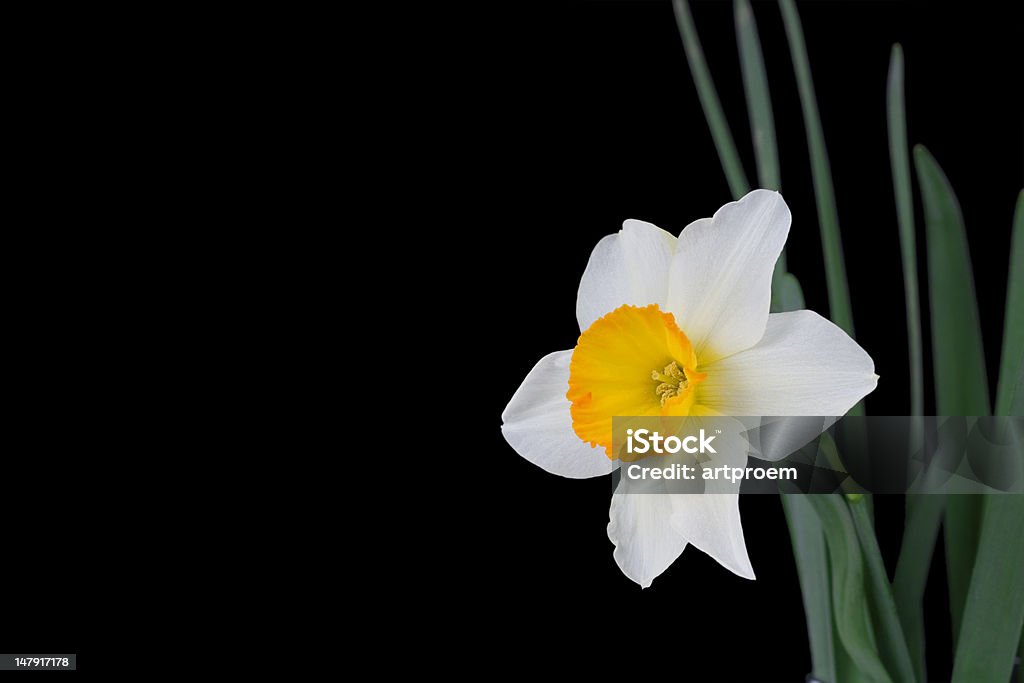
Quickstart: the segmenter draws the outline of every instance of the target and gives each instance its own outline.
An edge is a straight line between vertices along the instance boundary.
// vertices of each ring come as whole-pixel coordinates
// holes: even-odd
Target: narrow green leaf
[[[1020,395],[1024,387],[1024,190],[1018,196],[1014,219],[1004,321],[1004,330],[1001,361],[997,392],[996,415],[1024,415],[1024,396]],[[1014,410],[1015,404],[1021,406]]]
[[[1021,640],[1018,652],[1018,658],[1020,662],[1018,666],[1018,683],[1024,683],[1024,628],[1022,628]]]
[[[694,24],[687,1],[683,0],[673,0],[673,6],[677,23],[690,69],[706,119],[733,197],[737,200],[748,192],[750,188],[713,83]]]
[[[792,273],[783,273],[778,280],[773,278],[773,299],[772,312],[782,312],[800,310],[805,308],[805,303],[801,287],[797,278]]]
[[[1024,619],[1024,543],[1020,543],[1020,528],[1024,515],[1024,495],[985,495],[983,521],[977,561],[974,568],[974,575],[967,598],[954,664],[953,683],[974,683],[980,681],[1009,681]]]
[[[904,83],[904,64],[902,48],[898,43],[892,47],[888,78],[887,103],[889,149],[901,250],[910,366],[911,415],[922,416],[924,411],[923,366],[923,350],[919,302],[917,260],[909,154],[906,129]],[[926,680],[924,637],[923,597],[945,501],[942,496],[922,495],[907,495],[904,533],[893,585],[894,598],[913,665],[916,680]],[[921,445],[921,436],[917,433],[914,443]]]
[[[909,157],[906,128],[904,97],[904,66],[901,46],[897,43],[892,49],[888,80],[887,100],[889,147],[897,214],[902,261],[910,363],[911,399],[911,415],[923,415],[924,408],[922,336],[919,305],[916,245]]]
[[[849,661],[841,647],[836,647],[837,634],[833,621],[829,566],[824,534],[816,512],[805,495],[782,495],[781,498],[790,533],[803,601],[812,661],[812,675],[821,681],[857,680],[849,676],[840,679],[838,657],[844,663]],[[783,272],[780,276],[777,268],[772,285],[772,311],[777,312],[804,309],[802,289],[797,278],[792,274]]]
[[[837,677],[833,680],[843,683],[864,683],[871,680],[862,673],[850,656],[840,644],[836,649],[836,661]],[[833,624],[834,639],[838,644],[840,640],[837,628]],[[831,683],[831,682],[826,679],[826,683]]]
[[[831,682],[837,680],[833,632],[828,560],[824,535],[816,511],[804,495],[782,495],[781,499],[790,532],[803,600],[812,660],[813,675],[820,680]]]
[[[937,415],[979,416],[991,414],[981,332],[966,234],[958,202],[947,178],[930,153],[920,144],[913,151],[925,212],[934,373]]]
[[[748,0],[735,0],[734,14],[741,69],[757,169],[758,184],[761,188],[780,190],[781,184],[775,129],[767,75],[753,11]],[[775,265],[773,276],[773,304],[780,310],[779,290],[787,271],[786,253],[784,248]]]
[[[906,496],[906,510],[903,539],[893,582],[894,599],[918,682],[926,680],[924,622],[922,603],[946,498],[940,495],[912,494]]]
[[[815,192],[824,258],[831,320],[853,337],[854,330],[850,298],[845,270],[838,218],[828,158],[800,19],[793,0],[779,0],[797,81],[811,162],[813,184]]]
[[[957,200],[948,180],[929,152],[921,145],[914,148],[914,158],[925,211],[934,374],[937,413],[941,415],[989,415],[989,399],[979,319],[964,225]],[[947,500],[944,529],[949,590],[954,643],[959,637],[965,600],[975,564],[983,501],[981,497],[970,495],[951,495]]]
[[[734,8],[736,30],[742,76],[746,98],[760,187],[773,190],[780,190],[779,164],[774,123],[767,76],[754,16],[748,0],[736,0]]]
[[[857,536],[848,507],[840,495],[810,495],[806,497],[818,514],[824,533],[828,550],[832,580],[832,598],[836,628],[845,651],[866,680],[876,682],[893,681],[881,659],[874,635],[874,631],[865,588],[865,568]]]
[[[849,504],[850,511],[865,564],[869,603],[879,637],[879,650],[888,669],[898,681],[924,680],[917,678],[909,653],[889,581],[878,544],[868,506],[863,501]]]
[[[1018,196],[1013,225],[1006,305],[1004,320],[1004,332],[1000,370],[997,393],[996,415],[1024,416],[1024,190]],[[1018,651],[1018,657],[1021,662],[1018,667],[1018,683],[1024,683],[1024,627],[1022,629]]]
[[[982,519],[983,495],[948,495],[943,525],[953,639],[954,644],[958,641],[966,597],[972,578],[978,546],[978,537]]]

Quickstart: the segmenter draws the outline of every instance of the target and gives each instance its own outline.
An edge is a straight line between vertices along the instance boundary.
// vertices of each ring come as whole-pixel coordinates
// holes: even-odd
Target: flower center
[[[678,396],[688,388],[689,384],[685,374],[678,366],[677,361],[673,361],[665,367],[663,372],[652,371],[651,376],[654,381],[659,382],[655,389],[655,394],[660,397],[660,405],[664,407],[667,400],[673,397]]]
[[[694,408],[697,396],[697,385],[705,379],[705,373],[697,372],[698,358],[688,337],[677,327],[673,314],[662,312],[657,304],[644,307],[623,306],[595,321],[580,337],[571,359],[568,397],[574,433],[594,447],[601,445],[612,458],[612,417],[687,416]]]

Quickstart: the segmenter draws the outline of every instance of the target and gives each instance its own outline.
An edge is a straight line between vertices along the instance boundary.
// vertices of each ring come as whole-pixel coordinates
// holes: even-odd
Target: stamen
[[[680,369],[675,361],[674,361],[667,365],[664,370],[665,374],[678,379],[683,380],[685,379],[685,375],[681,369]]]
[[[679,395],[688,388],[688,382],[685,374],[675,361],[673,361],[664,368],[663,372],[652,371],[651,379],[659,383],[655,389],[655,394],[660,397],[661,405],[664,406],[666,401],[671,398]]]
[[[673,385],[666,383],[661,383],[656,387],[655,391],[656,395],[662,396],[661,395],[667,392],[671,392],[675,393],[677,391],[677,387]]]

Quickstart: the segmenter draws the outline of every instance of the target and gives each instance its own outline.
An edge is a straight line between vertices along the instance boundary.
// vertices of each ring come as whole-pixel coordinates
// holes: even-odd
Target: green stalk
[[[924,411],[923,368],[923,350],[919,303],[917,261],[909,155],[906,130],[904,84],[904,64],[902,48],[897,44],[892,47],[887,89],[887,114],[890,158],[897,214],[902,261],[910,366],[911,415],[920,417]],[[917,680],[926,680],[924,623],[922,604],[925,587],[944,506],[944,499],[940,496],[911,494],[906,497],[906,512],[903,539],[893,584],[893,593]],[[919,448],[924,442],[917,422],[912,444]]]
[[[892,49],[888,82],[887,102],[890,157],[896,203],[903,271],[910,363],[911,415],[920,416],[924,411],[923,368],[922,338],[919,305],[917,263],[909,155],[907,140],[904,99],[904,64],[901,46],[897,43]]]
[[[767,76],[755,20],[748,0],[736,0],[734,11],[741,70],[747,105],[760,187],[773,190],[780,190],[780,173],[774,123]]]
[[[922,602],[946,499],[942,495],[908,494],[903,538],[893,583],[893,594],[917,680],[926,681],[925,652],[925,630]]]
[[[733,197],[737,199],[748,193],[750,189],[723,111],[716,92],[686,0],[673,0],[673,6],[677,23],[690,69],[706,119]]]
[[[781,186],[778,155],[774,122],[767,76],[755,19],[748,0],[736,0],[734,11],[736,31],[742,77],[746,99],[757,169],[759,187],[778,191]],[[783,248],[775,265],[772,282],[772,310],[776,312],[782,310],[782,300],[788,296],[783,290],[791,286],[784,282],[787,272],[786,254]]]
[[[879,650],[888,669],[898,681],[924,680],[917,678],[909,653],[889,581],[876,537],[873,523],[866,503],[871,498],[848,504],[865,563],[868,590],[867,594],[879,637]]]
[[[790,533],[803,601],[812,660],[812,675],[821,681],[837,681],[830,590],[830,573],[824,533],[813,507],[805,495],[780,495]]]
[[[946,558],[952,629],[954,645],[958,642],[967,595],[971,581],[978,549],[978,537],[982,518],[984,498],[980,495],[954,495],[947,496],[943,527],[946,551]]]
[[[865,567],[856,531],[847,505],[841,496],[830,494],[805,496],[818,514],[826,538],[832,577],[832,598],[836,629],[845,653],[864,680],[880,683],[893,681],[881,659],[876,639],[865,588]]]
[[[798,85],[812,168],[812,176],[816,199],[828,290],[830,318],[853,338],[854,330],[851,306],[843,257],[838,218],[828,158],[800,19],[793,0],[779,0]]]

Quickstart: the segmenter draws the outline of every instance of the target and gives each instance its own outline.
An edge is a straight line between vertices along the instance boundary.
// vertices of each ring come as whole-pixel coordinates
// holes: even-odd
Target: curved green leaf
[[[996,415],[1024,415],[1024,350],[1024,190],[1018,196],[1013,226],[1009,272],[1004,321],[1004,330],[1001,361],[997,392]]]
[[[985,495],[983,524],[974,574],[967,597],[954,665],[953,683],[973,683],[981,681],[1007,681],[1010,677],[1024,619],[1024,543],[1020,543],[1020,528],[1024,515],[1024,496],[1008,494]]]
[[[930,309],[932,326],[932,351],[937,413],[941,415],[981,416],[989,414],[990,408],[980,325],[965,229],[958,202],[947,178],[928,150],[919,145],[914,148],[914,158],[925,214]],[[971,495],[951,495],[947,500],[944,529],[950,602],[954,642],[959,637],[965,600],[975,562],[982,511],[982,497]]]
[[[932,324],[933,362],[937,415],[983,416],[991,413],[979,317],[965,229],[958,202],[946,176],[927,149],[918,144],[913,151],[925,212],[930,307]]]
[[[904,75],[903,54],[900,44],[895,44],[892,49],[888,79],[887,100],[889,147],[897,214],[902,261],[910,363],[911,397],[911,415],[923,415],[924,410],[922,337],[919,304],[916,245],[909,154],[907,141],[904,99]]]
[[[819,519],[807,496],[801,495],[781,495],[781,499],[790,533],[803,601],[812,660],[813,675],[821,681],[837,681],[833,632],[829,566],[824,534]]]
[[[836,629],[846,653],[864,678],[869,681],[880,682],[893,681],[881,659],[876,641],[865,588],[865,569],[857,534],[852,522],[849,509],[840,495],[806,495],[817,512],[825,535],[832,573],[832,597]]]
[[[879,637],[879,651],[888,669],[898,681],[924,680],[917,676],[909,653],[889,581],[876,537],[874,527],[866,501],[849,504],[850,510],[864,560],[868,588],[867,594]]]
[[[924,619],[922,604],[940,523],[945,506],[945,497],[940,495],[912,494],[906,496],[906,511],[903,538],[893,584],[893,594],[917,680],[926,680]]]
[[[904,85],[904,64],[902,48],[897,44],[892,47],[887,88],[887,110],[889,147],[902,261],[910,368],[911,415],[920,416],[924,413],[923,350],[919,302],[917,260],[910,165],[906,129]],[[921,495],[908,495],[906,501],[905,528],[893,585],[894,598],[917,680],[925,680],[923,595],[945,502],[941,496]],[[922,439],[919,431],[913,443],[921,445]]]
[[[830,319],[853,337],[854,330],[851,306],[843,256],[838,217],[828,158],[800,19],[793,0],[779,0],[797,81],[809,149],[822,243],[828,292]]]
[[[673,6],[677,23],[690,69],[706,119],[733,197],[737,200],[748,192],[750,188],[730,132],[729,127],[717,95],[686,0],[673,0]]]
[[[745,91],[760,188],[780,190],[779,165],[775,131],[767,76],[754,16],[748,0],[736,0],[734,8],[736,31],[742,77]]]
[[[801,287],[797,278],[792,273],[783,273],[777,280],[773,278],[773,301],[772,312],[782,312],[800,310],[805,308],[805,302]]]

